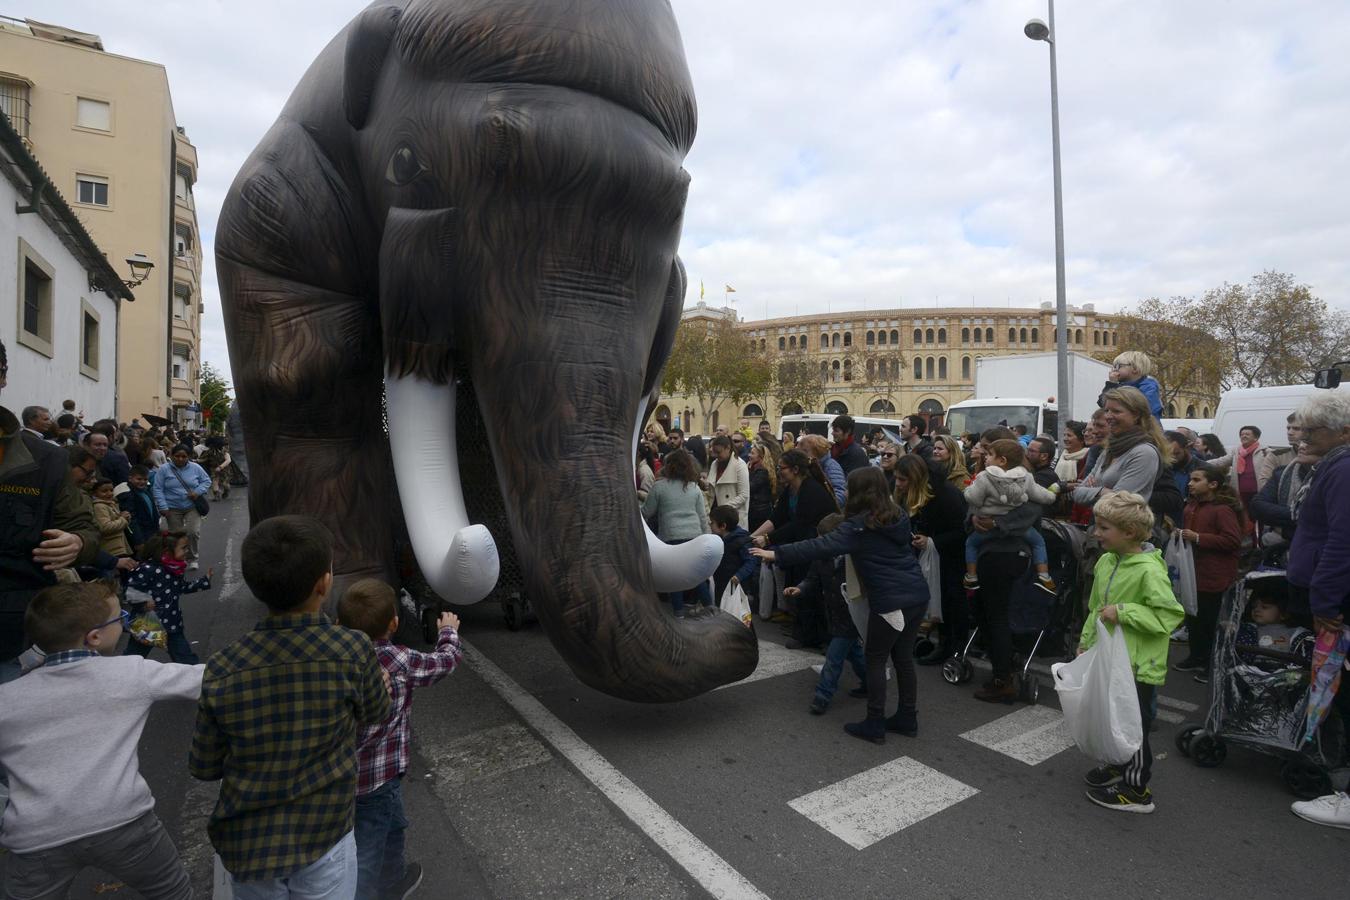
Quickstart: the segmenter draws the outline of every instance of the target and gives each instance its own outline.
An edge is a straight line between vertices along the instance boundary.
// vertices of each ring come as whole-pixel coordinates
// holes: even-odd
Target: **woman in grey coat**
[[[680,544],[709,532],[707,505],[705,497],[698,484],[699,470],[694,458],[688,451],[678,449],[667,455],[658,480],[652,485],[641,509],[644,518],[655,519],[658,538],[668,544]],[[684,618],[685,594],[693,594],[692,598],[699,606],[712,607],[712,597],[705,581],[692,591],[674,592],[669,595],[676,618]]]
[[[1151,414],[1148,401],[1140,391],[1132,387],[1118,387],[1105,394],[1106,425],[1108,432],[1106,447],[1090,473],[1072,493],[1073,503],[1091,506],[1107,492],[1128,491],[1149,499],[1160,476],[1164,475],[1164,462],[1168,457],[1168,447],[1158,422]]]

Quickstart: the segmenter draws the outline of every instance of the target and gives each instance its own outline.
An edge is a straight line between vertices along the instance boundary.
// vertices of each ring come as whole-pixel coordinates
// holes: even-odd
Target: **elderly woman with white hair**
[[[1124,351],[1115,358],[1102,393],[1098,399],[1098,407],[1105,406],[1105,398],[1107,393],[1115,387],[1135,387],[1148,399],[1150,411],[1155,419],[1161,420],[1163,410],[1158,381],[1151,376],[1152,364],[1150,357],[1141,351]]]
[[[1327,641],[1350,640],[1346,622],[1350,610],[1350,390],[1318,391],[1296,411],[1296,422],[1301,430],[1302,448],[1311,455],[1323,455],[1309,479],[1302,484],[1293,506],[1293,517],[1297,523],[1288,555],[1287,579],[1296,592],[1305,595],[1313,615],[1320,646]],[[1344,793],[1293,803],[1292,812],[1309,821],[1333,827],[1350,828],[1350,799]],[[1350,697],[1344,684],[1336,704],[1345,710]]]

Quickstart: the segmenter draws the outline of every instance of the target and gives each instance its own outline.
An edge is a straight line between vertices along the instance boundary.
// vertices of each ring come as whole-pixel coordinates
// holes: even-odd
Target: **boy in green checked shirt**
[[[255,597],[267,605],[269,614],[254,630],[212,656],[207,662],[188,769],[195,778],[222,781],[220,796],[207,828],[214,847],[232,877],[235,900],[256,900],[302,896],[316,900],[352,898],[358,874],[353,829],[357,771],[356,738],[360,726],[380,723],[390,712],[389,686],[368,636],[331,623],[321,611],[332,585],[332,538],[319,522],[299,515],[267,519],[251,530],[242,545],[242,576]]]

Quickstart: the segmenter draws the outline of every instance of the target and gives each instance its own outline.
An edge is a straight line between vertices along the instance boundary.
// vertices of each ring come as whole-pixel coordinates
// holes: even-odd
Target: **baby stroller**
[[[1225,761],[1229,742],[1283,759],[1280,775],[1291,792],[1304,800],[1331,793],[1334,786],[1343,786],[1350,773],[1345,767],[1345,724],[1340,711],[1333,704],[1312,740],[1304,742],[1311,674],[1306,657],[1238,641],[1244,614],[1254,591],[1279,591],[1287,588],[1284,570],[1262,569],[1252,571],[1226,592],[1221,606],[1211,662],[1210,701],[1204,724],[1188,724],[1176,734],[1176,747],[1200,767],[1217,767]],[[1308,610],[1289,609],[1295,619],[1308,617]]]
[[[1045,519],[1037,526],[1046,542],[1050,573],[1058,589],[1053,596],[1037,586],[1037,574],[1027,551],[1025,572],[1016,581],[1009,599],[1009,622],[1016,658],[1022,660],[1019,682],[1019,696],[1027,703],[1035,705],[1039,700],[1040,682],[1030,671],[1031,662],[1039,654],[1061,658],[1065,652],[1065,637],[1081,602],[1080,567],[1085,545],[1084,528],[1064,521]],[[972,679],[974,668],[970,659],[980,638],[980,630],[977,625],[967,640],[961,652],[944,661],[942,668],[943,679],[951,684],[962,684]]]

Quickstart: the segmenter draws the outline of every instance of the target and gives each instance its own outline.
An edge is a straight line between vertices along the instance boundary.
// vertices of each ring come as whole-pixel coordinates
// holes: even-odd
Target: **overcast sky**
[[[675,0],[700,110],[699,135],[685,166],[692,175],[682,250],[694,303],[702,280],[713,303],[729,283],[745,319],[843,309],[948,305],[1032,305],[1055,299],[1048,48],[1022,36],[1026,19],[1045,16],[1044,2],[1000,0],[819,3],[796,0]],[[1350,53],[1350,4],[1344,0],[1096,1],[1060,5],[1058,23],[1068,300],[1114,310],[1144,297],[1194,293],[1271,268],[1292,273],[1333,305],[1350,307]],[[204,358],[228,369],[211,248],[220,203],[237,169],[268,127],[313,56],[366,4],[344,0],[26,0],[1,11],[99,33],[110,51],[166,64],[177,116],[200,151],[198,207],[205,253]]]

